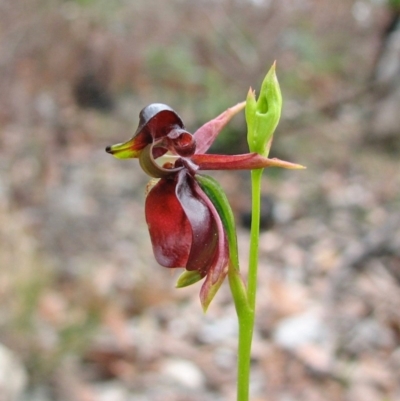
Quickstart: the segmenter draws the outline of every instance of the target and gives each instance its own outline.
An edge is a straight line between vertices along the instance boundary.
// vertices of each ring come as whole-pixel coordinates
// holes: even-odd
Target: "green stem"
[[[238,352],[237,369],[237,401],[248,401],[249,397],[250,371],[250,356],[254,319],[254,312],[249,306],[247,292],[238,269],[232,264],[229,267],[228,277],[231,290],[235,305],[238,318],[239,330]]]
[[[250,373],[251,350],[254,322],[254,311],[248,308],[247,313],[243,313],[242,315],[238,315],[239,323],[238,359],[237,393],[237,401],[249,401]]]
[[[251,231],[249,259],[248,284],[247,291],[250,308],[254,311],[255,307],[256,299],[257,282],[258,260],[259,239],[260,219],[260,208],[261,186],[261,182],[263,169],[251,170],[252,194],[252,208]]]
[[[257,279],[258,255],[259,233],[261,180],[263,170],[251,170],[252,188],[252,217],[250,245],[249,266],[247,291],[244,295],[242,290],[243,284],[238,270],[231,265],[229,271],[229,280],[237,312],[239,325],[238,362],[237,393],[237,401],[248,401],[249,399],[251,350],[255,317],[255,310]]]

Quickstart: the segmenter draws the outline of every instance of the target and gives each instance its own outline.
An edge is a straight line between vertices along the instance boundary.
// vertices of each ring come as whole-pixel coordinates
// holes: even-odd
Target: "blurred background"
[[[205,316],[198,300],[199,285],[175,291],[174,285],[179,274],[158,266],[153,258],[143,212],[147,178],[135,160],[118,161],[104,152],[105,146],[129,139],[137,126],[139,110],[151,102],[163,102],[176,109],[190,131],[245,98],[250,85],[257,90],[274,59],[284,98],[283,114],[270,155],[308,166],[304,171],[267,170],[264,175],[258,306],[252,365],[252,401],[400,401],[400,139],[400,2],[396,0],[156,0],[0,0],[0,401],[222,401],[235,399],[236,318],[227,284],[223,286]],[[227,192],[237,219],[242,268],[246,273],[249,232],[249,173],[213,173]],[[211,151],[229,153],[247,152],[243,115],[236,117],[221,135]]]

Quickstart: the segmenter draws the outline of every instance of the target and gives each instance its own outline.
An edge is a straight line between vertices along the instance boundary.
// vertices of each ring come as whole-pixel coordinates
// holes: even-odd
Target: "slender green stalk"
[[[249,264],[247,292],[245,299],[239,297],[234,295],[242,292],[237,290],[242,282],[237,269],[230,267],[229,274],[229,280],[237,312],[239,325],[238,360],[237,395],[237,401],[249,401],[250,375],[251,350],[255,317],[255,310],[257,279],[258,257],[259,231],[261,180],[263,169],[251,171],[252,187],[252,217],[250,245]]]
[[[253,332],[254,322],[254,309],[253,311],[249,307],[245,313],[238,315],[239,325],[238,357],[238,365],[237,388],[237,401],[249,401],[250,372],[251,349]]]
[[[261,186],[261,182],[263,169],[251,170],[252,194],[252,208],[251,231],[250,243],[249,260],[248,281],[248,285],[247,289],[250,308],[254,311],[255,307],[256,299],[257,282],[258,260],[259,239],[260,219],[260,208]]]
[[[246,401],[249,399],[250,361],[250,356],[254,318],[254,311],[249,307],[247,291],[242,280],[238,267],[232,262],[229,267],[228,275],[230,287],[234,301],[237,315],[238,316],[239,332],[238,349],[237,372],[237,401]]]

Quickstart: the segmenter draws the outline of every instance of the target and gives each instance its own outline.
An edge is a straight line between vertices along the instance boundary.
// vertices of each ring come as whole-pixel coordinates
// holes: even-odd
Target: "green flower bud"
[[[282,97],[275,71],[275,62],[268,72],[262,84],[258,100],[256,100],[254,91],[250,88],[246,101],[245,113],[248,130],[247,137],[249,148],[251,152],[255,152],[267,158],[269,151],[273,135],[280,118],[282,105]]]

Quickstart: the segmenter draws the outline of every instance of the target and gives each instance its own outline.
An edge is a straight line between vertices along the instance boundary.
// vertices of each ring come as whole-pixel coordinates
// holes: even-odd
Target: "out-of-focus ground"
[[[0,399],[6,401],[210,401],[235,400],[236,320],[228,286],[224,285],[205,316],[197,299],[200,285],[178,290],[173,289],[178,276],[154,262],[144,219],[144,192],[147,179],[135,160],[119,161],[104,153],[104,146],[129,139],[137,125],[139,109],[152,102],[168,103],[180,114],[190,131],[245,97],[250,86],[256,89],[275,58],[285,105],[271,155],[306,165],[307,171],[265,171],[263,194],[273,205],[273,227],[261,234],[257,321],[254,339],[251,392],[253,401],[400,401],[400,180],[399,157],[400,113],[400,46],[388,27],[398,14],[383,1],[229,0],[114,1],[102,0],[0,0],[0,357]],[[239,223],[249,213],[249,173],[214,173],[226,190]],[[244,116],[236,117],[217,142],[215,151],[246,152]],[[249,231],[239,224],[238,233],[242,267],[246,272]]]

